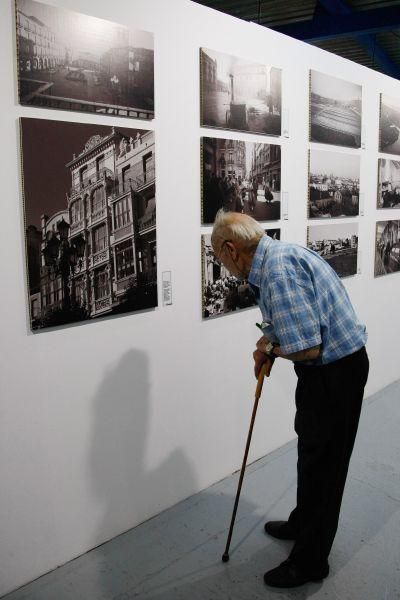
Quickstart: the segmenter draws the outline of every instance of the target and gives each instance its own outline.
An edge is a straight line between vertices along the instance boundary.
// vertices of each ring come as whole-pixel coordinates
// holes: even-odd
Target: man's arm
[[[283,354],[280,349],[280,346],[275,346],[273,350],[273,354],[277,357],[287,359],[293,361],[304,361],[315,360],[320,354],[320,345],[319,345],[297,352],[289,354]]]

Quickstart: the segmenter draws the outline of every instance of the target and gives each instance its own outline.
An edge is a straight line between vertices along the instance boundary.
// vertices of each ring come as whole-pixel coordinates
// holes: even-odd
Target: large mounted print
[[[380,103],[379,140],[379,151],[391,154],[400,155],[400,99],[395,99],[381,93]]]
[[[246,280],[240,280],[233,276],[215,256],[212,247],[210,234],[202,235],[202,314],[204,319],[218,316],[257,305],[253,292]],[[274,239],[280,240],[280,229],[269,229],[265,232]]]
[[[21,104],[26,105],[144,119],[152,119],[154,115],[154,34],[137,29],[131,29],[119,24],[59,8],[31,0],[16,0],[16,11],[19,99]]]
[[[358,85],[311,69],[310,74],[310,141],[327,144],[357,148],[361,147],[362,87]]]
[[[355,216],[359,214],[360,161],[360,156],[342,152],[333,152],[314,150],[310,150],[309,159],[309,218],[331,218]]]
[[[201,98],[201,125],[207,127],[241,131],[277,136],[281,135],[281,69],[269,65],[251,62],[237,57],[202,48],[200,52]]]
[[[31,326],[32,330],[91,320],[106,316],[151,308],[157,306],[156,200],[155,191],[155,140],[153,131],[37,119],[22,118],[20,122],[26,235],[27,264]]]
[[[229,139],[203,137],[201,142],[202,166],[202,224],[212,224],[219,209],[247,214],[258,221],[279,220],[281,203],[281,149],[279,145],[263,143],[247,142]]]
[[[400,208],[400,160],[391,160],[381,158],[378,162],[378,187],[377,208]]]
[[[375,264],[375,277],[395,272],[400,271],[400,220],[389,220],[385,221],[377,222],[376,227]]]
[[[341,278],[353,275],[357,273],[358,235],[358,223],[336,223],[325,225],[314,225],[308,227],[307,245],[325,259]]]

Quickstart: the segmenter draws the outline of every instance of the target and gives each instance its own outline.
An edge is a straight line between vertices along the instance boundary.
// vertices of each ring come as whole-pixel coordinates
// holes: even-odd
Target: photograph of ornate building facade
[[[21,123],[26,231],[31,323],[32,329],[36,329],[154,307],[157,303],[156,207],[155,192],[155,143],[153,131],[111,128],[100,126],[22,118]],[[45,140],[44,146],[38,149],[39,140]]]

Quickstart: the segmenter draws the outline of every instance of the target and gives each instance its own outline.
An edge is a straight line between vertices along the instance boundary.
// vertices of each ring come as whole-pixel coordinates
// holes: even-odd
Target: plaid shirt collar
[[[263,266],[269,246],[273,242],[272,238],[265,234],[260,240],[255,253],[252,263],[248,279],[249,283],[259,289],[260,288]]]

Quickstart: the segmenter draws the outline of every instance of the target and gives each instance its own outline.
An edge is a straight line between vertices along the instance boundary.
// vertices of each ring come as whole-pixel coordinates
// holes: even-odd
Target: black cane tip
[[[229,557],[230,558],[228,553],[226,552],[225,552],[222,557],[222,562],[226,563],[227,562],[229,561]]]

